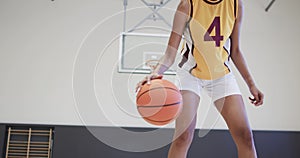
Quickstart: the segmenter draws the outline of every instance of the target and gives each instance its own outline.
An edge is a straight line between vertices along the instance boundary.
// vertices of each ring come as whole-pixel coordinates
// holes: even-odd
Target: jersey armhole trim
[[[234,0],[234,15],[236,19],[238,16],[238,8],[239,6],[238,1],[240,0]]]
[[[189,13],[189,18],[187,22],[188,24],[190,22],[193,16],[193,1],[192,0],[188,0],[190,6]]]

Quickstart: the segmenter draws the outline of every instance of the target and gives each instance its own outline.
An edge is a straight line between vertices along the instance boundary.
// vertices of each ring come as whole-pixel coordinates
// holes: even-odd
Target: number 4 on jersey
[[[223,36],[221,36],[221,30],[220,17],[215,17],[212,23],[208,29],[204,37],[204,41],[215,41],[216,47],[220,47],[220,44],[223,39]],[[211,36],[213,30],[215,30],[215,35],[213,36]]]

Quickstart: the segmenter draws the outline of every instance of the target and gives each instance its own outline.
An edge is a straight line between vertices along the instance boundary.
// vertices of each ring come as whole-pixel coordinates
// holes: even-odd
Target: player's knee
[[[242,142],[244,146],[249,147],[247,148],[252,148],[253,146],[253,141],[254,143],[253,139],[253,135],[251,130],[247,128],[243,129],[240,129],[238,133],[238,136]]]
[[[193,139],[194,132],[190,130],[187,130],[181,134],[175,141],[176,142],[174,142],[176,146],[181,147],[188,147],[191,143]]]

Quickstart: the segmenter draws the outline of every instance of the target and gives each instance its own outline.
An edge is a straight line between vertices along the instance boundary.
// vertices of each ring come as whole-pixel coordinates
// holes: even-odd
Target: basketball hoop
[[[153,72],[159,63],[160,60],[150,59],[151,60],[147,60],[145,64],[146,66],[150,68],[151,71],[149,72],[152,73]]]

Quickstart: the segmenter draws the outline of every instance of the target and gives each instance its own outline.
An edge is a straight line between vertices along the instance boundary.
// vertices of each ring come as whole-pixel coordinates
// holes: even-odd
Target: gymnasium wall
[[[123,2],[119,0],[87,0],[83,1],[77,0],[28,0],[24,1],[12,0],[0,0],[0,7],[0,107],[0,123],[50,124],[61,125],[80,125],[138,127],[153,127],[139,118],[134,103],[134,86],[144,75],[118,73],[117,67],[119,48],[119,34],[122,30],[123,14]],[[300,23],[298,19],[299,11],[298,7],[300,2],[296,0],[284,1],[276,1],[268,13],[264,11],[269,1],[245,0],[243,27],[241,34],[241,44],[250,69],[259,87],[265,94],[265,105],[258,108],[252,106],[248,101],[249,92],[241,78],[237,73],[237,78],[244,96],[251,124],[254,130],[291,131],[300,131],[300,124],[296,122],[300,119],[298,98],[300,86],[300,70],[298,42]],[[209,129],[226,129],[226,126],[210,103],[204,96],[199,111],[197,127]],[[129,4],[128,21],[127,27],[133,26],[137,20],[141,19],[151,11],[145,7],[138,1],[130,0]],[[170,9],[164,10],[168,20],[172,22],[172,12],[176,8],[177,0],[166,6]],[[175,76],[164,76],[168,79],[174,80]],[[167,127],[172,127],[173,123]]]

